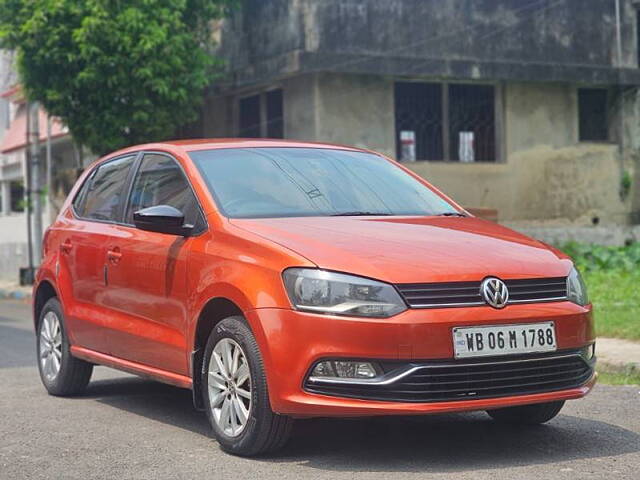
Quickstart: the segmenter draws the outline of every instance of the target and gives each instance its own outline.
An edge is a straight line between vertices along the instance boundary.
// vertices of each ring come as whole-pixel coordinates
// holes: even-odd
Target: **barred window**
[[[284,138],[283,99],[282,88],[265,92],[240,99],[238,105],[238,136],[246,138]]]
[[[579,137],[579,141],[606,141],[609,139],[608,130],[607,107],[608,103],[608,93],[606,89],[586,88],[580,88],[578,92]]]
[[[468,162],[496,162],[495,95],[495,88],[491,85],[425,83],[421,82],[396,82],[395,87],[395,109],[397,152],[398,158],[402,161],[427,160],[438,160]]]
[[[261,136],[261,120],[260,95],[254,95],[252,96],[240,99],[239,104],[239,136],[247,138],[257,138]]]
[[[415,149],[416,159],[425,160],[444,160],[444,154],[442,128],[443,124],[442,99],[442,85],[433,83],[411,83],[397,82],[395,88],[395,105],[397,145],[400,146],[401,132],[413,131],[415,138]],[[398,158],[401,159],[401,150],[398,150]]]
[[[18,181],[10,181],[10,208],[11,212],[24,212],[25,199],[24,194],[25,196],[24,184],[22,180]]]
[[[266,136],[269,138],[284,138],[283,102],[282,89],[267,91],[266,98],[267,119],[266,132]]]

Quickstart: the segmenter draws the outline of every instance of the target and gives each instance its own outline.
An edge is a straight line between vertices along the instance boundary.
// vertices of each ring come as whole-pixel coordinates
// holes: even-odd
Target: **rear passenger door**
[[[60,270],[65,269],[70,278],[71,298],[64,299],[67,321],[73,334],[73,342],[79,346],[106,353],[107,349],[105,330],[106,311],[103,304],[106,246],[112,224],[121,220],[130,173],[135,159],[135,155],[129,155],[104,162],[97,166],[86,180],[73,202],[71,212],[59,226],[60,250]]]
[[[188,291],[186,287],[188,254],[192,238],[138,230],[133,224],[133,213],[143,208],[159,205],[170,205],[185,213],[185,223],[194,225],[196,235],[205,231],[205,222],[198,203],[185,174],[177,161],[169,155],[160,153],[147,153],[143,157],[135,175],[124,217],[124,224],[113,228],[111,237],[107,240],[108,274],[108,286],[105,299],[110,308],[121,313],[109,317],[109,350],[114,356],[167,371],[184,375],[189,375],[188,362],[189,348],[186,341]]]

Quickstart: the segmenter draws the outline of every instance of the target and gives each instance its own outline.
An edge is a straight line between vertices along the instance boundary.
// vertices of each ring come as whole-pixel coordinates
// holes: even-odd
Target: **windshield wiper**
[[[459,212],[444,212],[442,213],[434,214],[434,216],[457,217],[467,217],[467,215],[463,213]]]
[[[379,212],[356,211],[351,211],[349,212],[342,212],[329,215],[332,216],[388,216],[392,215],[391,213]]]

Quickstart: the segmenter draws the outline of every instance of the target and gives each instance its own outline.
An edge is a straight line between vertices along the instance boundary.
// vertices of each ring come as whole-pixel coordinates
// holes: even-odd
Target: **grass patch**
[[[600,383],[612,385],[640,385],[640,370],[632,366],[622,367],[614,367],[607,364],[598,364],[597,370],[599,374],[598,380]]]
[[[593,270],[584,272],[584,278],[592,303],[593,301],[596,326],[596,332],[598,336],[613,337],[634,340],[640,340],[640,270],[631,271],[617,270]]]
[[[570,242],[560,246],[561,250],[568,254],[582,273],[591,300],[594,306],[596,329],[597,336],[612,337],[640,341],[640,242],[618,247],[591,245],[574,242]]]

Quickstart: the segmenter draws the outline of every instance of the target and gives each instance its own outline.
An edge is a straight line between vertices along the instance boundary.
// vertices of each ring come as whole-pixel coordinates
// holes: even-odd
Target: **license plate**
[[[453,338],[455,357],[460,358],[516,354],[553,351],[557,349],[554,323],[550,322],[541,323],[470,327],[458,327],[453,329]]]

